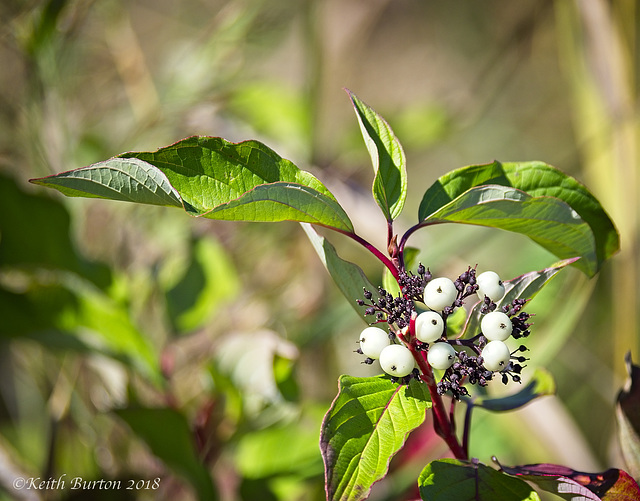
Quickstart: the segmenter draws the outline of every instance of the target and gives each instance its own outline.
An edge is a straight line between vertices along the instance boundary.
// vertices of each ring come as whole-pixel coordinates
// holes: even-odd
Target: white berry
[[[486,314],[482,319],[481,324],[481,330],[484,336],[490,341],[496,340],[503,341],[509,338],[512,332],[512,323],[509,317],[503,312],[494,311]]]
[[[444,277],[441,277],[430,280],[427,284],[424,291],[424,301],[427,306],[433,310],[442,311],[446,306],[451,306],[457,296],[458,291],[453,282],[448,278]]]
[[[437,340],[442,336],[444,329],[444,322],[440,314],[434,311],[426,311],[419,314],[415,321],[415,326],[416,336],[419,341],[426,343],[430,343]]]
[[[430,346],[427,355],[427,360],[432,367],[436,369],[447,370],[454,362],[456,353],[454,348],[449,344],[445,342],[439,342],[441,343],[436,343]]]
[[[492,271],[486,271],[476,277],[476,284],[478,285],[478,289],[477,293],[481,300],[484,299],[485,294],[489,298],[494,302],[496,302],[503,298],[505,293],[505,287],[498,274]]]
[[[383,370],[388,374],[395,377],[404,377],[411,373],[415,365],[415,362],[412,354],[409,349],[402,345],[396,344],[392,344],[382,349],[379,359],[380,364]]]
[[[481,355],[483,359],[483,364],[485,368],[491,371],[503,371],[508,367],[511,354],[508,347],[503,341],[493,340],[486,345],[482,351]]]
[[[362,332],[360,336],[360,349],[364,355],[372,359],[378,359],[382,350],[390,344],[390,341],[388,333],[382,329],[377,327],[367,327]]]

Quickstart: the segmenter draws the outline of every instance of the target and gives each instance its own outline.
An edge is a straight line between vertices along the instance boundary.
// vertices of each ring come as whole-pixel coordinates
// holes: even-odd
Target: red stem
[[[413,355],[419,367],[421,373],[419,378],[427,385],[431,397],[434,420],[434,430],[448,445],[455,458],[464,460],[468,459],[468,454],[460,444],[455,434],[454,426],[450,420],[441,395],[437,392],[437,387],[433,372],[429,364],[423,355],[423,352],[417,349],[415,337],[412,334],[410,339],[403,339],[403,340]],[[410,327],[410,332],[413,331],[414,319],[411,320]]]
[[[427,385],[431,398],[434,417],[434,431],[445,440],[455,458],[464,460],[468,460],[468,453],[460,444],[455,434],[455,426],[453,426],[445,407],[442,397],[438,392],[433,372],[422,352],[417,349],[415,334],[414,316],[411,320],[408,339],[403,339],[413,355],[421,372],[420,379]],[[389,270],[394,278],[399,282],[399,268],[392,260],[367,241],[355,233],[331,227],[331,229],[347,236],[362,245],[378,258]],[[404,234],[398,247],[397,261],[402,264],[404,247],[409,236],[419,228],[433,224],[439,224],[436,222],[419,224],[411,228]],[[388,231],[392,238],[392,226],[388,224]]]
[[[399,280],[399,271],[398,269],[391,259],[390,259],[378,249],[370,243],[358,235],[352,232],[348,232],[337,228],[331,228],[331,229],[340,233],[347,236],[360,244],[368,250],[373,254],[388,268],[392,275],[396,280]]]

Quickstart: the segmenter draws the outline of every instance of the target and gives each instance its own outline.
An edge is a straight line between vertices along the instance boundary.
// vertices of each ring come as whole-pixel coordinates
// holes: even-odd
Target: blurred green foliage
[[[0,302],[0,496],[12,500],[11,477],[81,476],[85,479],[162,479],[159,490],[102,492],[103,499],[205,499],[213,488],[221,499],[322,500],[323,474],[317,442],[322,415],[336,393],[338,374],[375,375],[352,351],[362,322],[329,279],[303,232],[296,224],[250,225],[188,219],[181,211],[58,197],[27,185],[26,179],[86,165],[127,150],[151,150],[192,134],[218,135],[233,141],[256,137],[324,181],[345,207],[360,234],[381,247],[387,232],[369,193],[370,164],[343,87],[349,87],[386,117],[406,149],[411,188],[401,226],[413,225],[424,190],[443,172],[465,165],[498,160],[544,160],[582,180],[606,206],[621,233],[622,250],[591,283],[574,270],[566,270],[531,302],[536,317],[531,366],[545,366],[555,377],[559,394],[514,413],[499,415],[476,411],[470,452],[485,462],[494,453],[503,463],[559,462],[583,471],[623,465],[613,449],[613,400],[623,377],[623,354],[630,349],[638,360],[638,108],[638,14],[635,2],[467,2],[464,6],[432,1],[183,1],[4,1],[0,6]],[[410,244],[421,249],[418,259],[443,275],[475,262],[509,277],[550,265],[555,259],[521,237],[484,228],[433,228],[415,235]],[[446,452],[426,426],[418,436],[419,459],[398,455],[387,478],[373,489],[372,499],[399,499],[427,462]],[[381,283],[382,269],[351,242],[329,235],[342,257],[359,263],[373,283]],[[21,492],[49,499],[74,499],[73,491]],[[211,475],[211,483],[191,465],[197,460]],[[183,454],[170,446],[182,435]]]

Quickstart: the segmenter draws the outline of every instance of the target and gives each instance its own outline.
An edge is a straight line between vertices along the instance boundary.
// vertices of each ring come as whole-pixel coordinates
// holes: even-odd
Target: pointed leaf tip
[[[399,216],[403,209],[407,193],[407,185],[406,162],[403,149],[389,125],[382,117],[350,91],[345,89],[349,96],[354,107],[365,143],[371,158],[375,175],[372,190],[374,198],[388,221],[391,221]]]

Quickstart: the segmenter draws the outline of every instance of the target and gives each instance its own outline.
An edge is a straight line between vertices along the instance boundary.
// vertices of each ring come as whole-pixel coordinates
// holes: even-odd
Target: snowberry
[[[367,327],[362,332],[360,336],[360,349],[364,355],[372,359],[378,359],[382,350],[390,344],[389,334],[383,329],[376,327]]]
[[[382,369],[388,374],[395,377],[404,377],[411,373],[415,365],[415,362],[412,354],[409,349],[402,345],[396,344],[392,344],[382,349],[380,353],[379,360]]]
[[[446,306],[451,306],[457,297],[458,291],[453,281],[445,277],[439,277],[428,282],[424,290],[424,303],[433,310],[442,311]]]
[[[446,370],[454,363],[456,351],[451,345],[445,342],[439,342],[441,343],[436,343],[430,346],[427,355],[427,360],[432,367],[437,369]]]
[[[496,302],[503,298],[505,293],[505,287],[498,274],[492,271],[486,271],[476,277],[476,282],[478,286],[478,290],[477,293],[481,300],[486,296],[490,298],[494,302]]]
[[[481,324],[481,329],[484,336],[491,341],[495,340],[504,341],[511,335],[513,327],[510,319],[504,312],[495,311],[486,314],[482,319]]]
[[[508,367],[511,354],[508,347],[503,341],[493,340],[486,345],[482,351],[481,355],[483,359],[483,364],[486,369],[492,371],[503,371]]]
[[[440,314],[434,311],[426,311],[418,315],[415,321],[415,326],[416,336],[419,341],[426,343],[430,343],[440,338],[444,330],[444,322]]]

